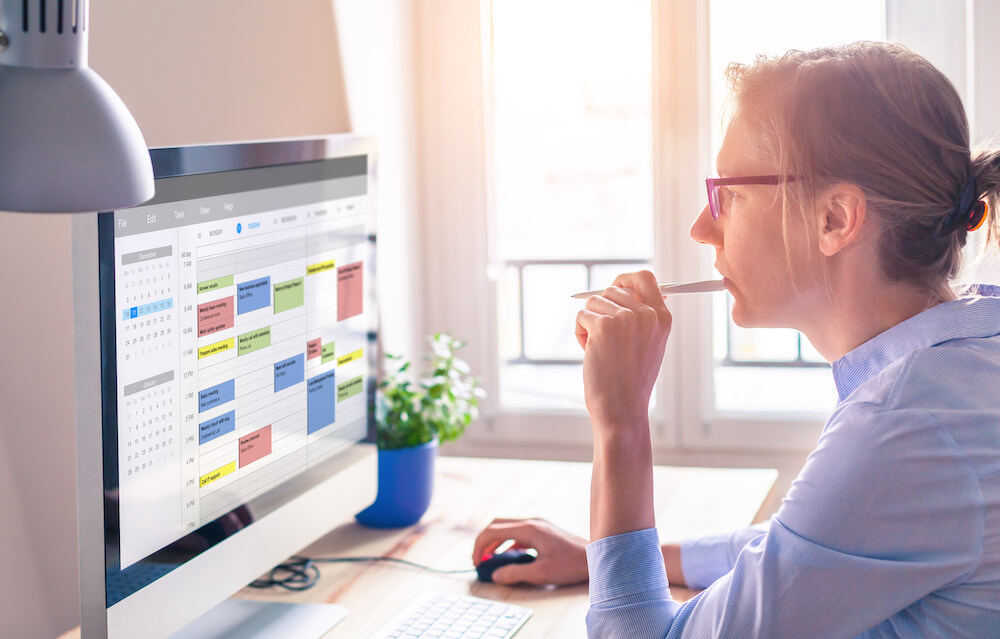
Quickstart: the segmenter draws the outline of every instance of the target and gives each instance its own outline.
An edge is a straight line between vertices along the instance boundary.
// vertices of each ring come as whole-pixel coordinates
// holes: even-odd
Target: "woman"
[[[659,549],[653,514],[648,402],[672,322],[650,272],[622,275],[578,314],[576,332],[584,351],[584,386],[595,437],[590,546],[572,537],[540,521],[497,521],[479,535],[474,560],[508,537],[539,551],[536,563],[505,568],[494,576],[499,582],[570,583],[590,579],[589,634],[593,637],[1000,637],[1000,289],[993,287],[951,288],[969,233],[986,223],[991,239],[997,235],[995,208],[1000,183],[1000,152],[970,154],[968,125],[960,99],[949,81],[924,59],[896,44],[858,43],[837,48],[798,52],[728,69],[733,110],[716,164],[721,180],[708,180],[709,203],[692,225],[691,237],[716,249],[716,268],[725,276],[737,325],[798,328],[831,363],[840,400],[811,455],[767,528]],[[671,601],[667,579],[705,590],[684,605]]]

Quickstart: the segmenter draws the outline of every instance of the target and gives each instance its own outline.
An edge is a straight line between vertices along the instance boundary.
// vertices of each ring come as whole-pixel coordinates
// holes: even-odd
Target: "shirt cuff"
[[[586,549],[590,581],[589,591],[591,605],[597,605],[622,597],[627,597],[641,593],[649,593],[656,597],[670,599],[669,591],[658,534],[654,527],[642,530],[615,535],[598,540],[588,545]]]

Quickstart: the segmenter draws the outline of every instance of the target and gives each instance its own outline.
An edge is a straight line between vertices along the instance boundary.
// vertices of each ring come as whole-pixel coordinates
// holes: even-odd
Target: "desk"
[[[434,498],[430,508],[418,525],[398,530],[370,530],[346,521],[300,553],[311,557],[391,556],[445,570],[471,568],[472,544],[476,534],[495,517],[542,517],[587,539],[591,464],[581,463],[441,457],[438,461]],[[507,601],[532,608],[534,614],[515,639],[552,639],[584,637],[588,596],[587,585],[562,588],[508,587],[477,582],[475,573],[442,575],[390,563],[320,564],[321,579],[311,590],[300,592],[242,590],[238,597],[289,602],[332,602],[347,606],[351,613],[326,635],[326,639],[358,639],[367,636],[415,595],[429,589]],[[661,540],[666,542],[731,530],[751,523],[777,477],[776,470],[656,467],[654,471],[656,513]],[[685,601],[695,594],[689,590],[672,586],[673,598]],[[64,639],[79,636],[78,631],[64,635]]]

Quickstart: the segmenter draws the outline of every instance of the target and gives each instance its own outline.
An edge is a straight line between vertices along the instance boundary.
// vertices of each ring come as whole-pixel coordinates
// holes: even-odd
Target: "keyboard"
[[[508,639],[516,633],[531,615],[531,609],[523,607],[471,596],[437,592],[423,592],[408,603],[404,608],[372,635],[369,639],[411,639],[422,638],[445,639]]]

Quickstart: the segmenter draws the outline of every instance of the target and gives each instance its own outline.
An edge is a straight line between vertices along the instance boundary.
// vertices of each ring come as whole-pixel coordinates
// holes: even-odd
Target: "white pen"
[[[659,285],[660,292],[665,295],[710,292],[721,291],[726,289],[724,280],[708,280],[708,281],[662,284]],[[573,298],[582,299],[601,294],[605,289],[583,292],[572,295]]]

